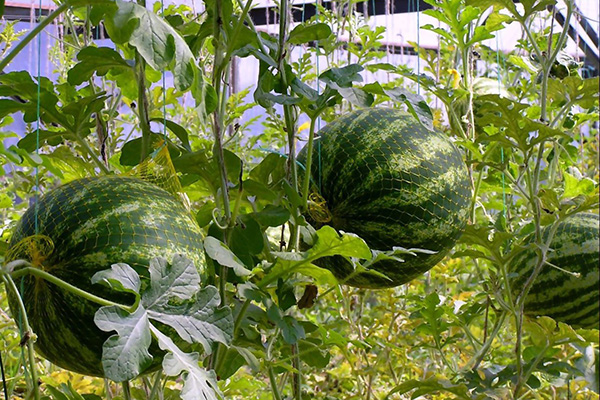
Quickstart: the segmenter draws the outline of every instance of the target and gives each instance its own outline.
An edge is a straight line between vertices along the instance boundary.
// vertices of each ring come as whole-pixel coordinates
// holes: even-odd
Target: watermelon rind
[[[205,266],[202,254],[202,233],[190,213],[175,196],[155,185],[133,177],[117,176],[103,176],[72,181],[49,192],[25,212],[12,235],[8,253],[15,258],[27,258],[36,253],[27,248],[29,238],[46,237],[54,244],[52,252],[32,261],[49,273],[81,289],[107,299],[126,304],[133,303],[133,295],[115,292],[103,285],[91,283],[91,278],[96,272],[108,269],[115,263],[126,263],[135,269],[142,278],[143,285],[149,281],[148,265],[151,259],[159,256],[170,261],[176,254],[183,254],[193,261],[202,275]],[[39,354],[60,367],[86,375],[104,376],[101,359],[103,342],[112,334],[98,329],[92,319],[99,306],[40,278],[27,276],[17,282],[32,329],[37,336],[36,349]],[[13,316],[19,325],[21,318],[15,297],[9,295],[9,303]],[[157,357],[154,364],[161,362]],[[158,350],[154,344],[152,350]]]
[[[404,263],[394,260],[381,260],[370,267],[380,274],[363,273],[353,274],[354,266],[341,256],[323,258],[315,263],[332,271],[339,280],[348,285],[367,288],[393,287],[407,282],[429,270],[445,256],[458,240],[467,222],[471,191],[467,168],[460,152],[444,133],[425,128],[412,116],[400,110],[388,108],[370,108],[343,115],[322,129],[315,140],[312,157],[311,180],[314,184],[313,188],[325,201],[331,221],[318,221],[306,215],[310,223],[317,226],[328,224],[341,231],[352,232],[363,238],[372,249],[387,251],[397,246],[430,250],[435,254],[420,253],[416,256],[406,255]],[[304,164],[307,156],[306,146],[299,154],[298,160]]]
[[[600,219],[597,213],[578,213],[559,223],[547,254],[547,260],[550,264],[545,264],[533,283],[525,299],[524,310],[527,314],[534,316],[548,316],[556,320],[580,328],[599,328],[600,316],[600,284],[599,280],[600,258],[600,242],[599,237]],[[517,295],[522,289],[538,261],[538,257],[533,246],[516,257],[511,270],[517,275],[512,282],[513,292]],[[542,233],[543,240],[547,241],[550,228],[546,227]]]

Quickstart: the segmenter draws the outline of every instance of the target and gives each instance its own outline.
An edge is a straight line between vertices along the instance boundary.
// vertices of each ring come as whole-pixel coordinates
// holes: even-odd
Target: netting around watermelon
[[[12,236],[6,262],[22,259],[66,282],[92,294],[125,304],[133,302],[132,295],[117,293],[101,285],[92,285],[91,278],[95,273],[109,268],[116,263],[125,263],[137,270],[143,281],[148,279],[148,265],[152,258],[161,257],[171,261],[176,254],[182,254],[192,260],[203,277],[205,266],[202,250],[203,235],[181,194],[181,187],[170,159],[166,146],[162,146],[150,157],[126,174],[85,178],[69,182],[43,195],[21,218]],[[38,337],[36,347],[37,351],[53,363],[70,370],[88,375],[102,376],[102,346],[109,334],[96,328],[93,317],[99,306],[44,280],[31,276],[25,276],[19,288],[31,327]],[[16,298],[9,293],[9,303],[16,321],[20,321]]]
[[[167,147],[164,141],[161,141],[153,153],[130,171],[123,175],[137,177],[144,181],[154,184],[181,199],[185,206],[189,208],[189,205],[185,196],[180,182],[174,167]]]
[[[600,245],[599,232],[600,216],[596,213],[581,213],[570,217],[559,223],[547,254],[547,262],[533,283],[525,301],[525,311],[531,315],[545,315],[574,326],[598,329],[600,322],[600,256],[599,251]],[[512,265],[515,276],[512,285],[515,296],[519,294],[538,262],[538,256],[534,248],[529,248],[513,260]],[[547,240],[550,228],[546,227],[543,231],[543,239]]]
[[[92,294],[126,304],[133,302],[131,296],[121,295],[101,285],[92,285],[90,279],[96,272],[107,269],[114,263],[125,263],[133,267],[144,279],[148,279],[149,260],[160,256],[170,261],[176,254],[183,254],[192,260],[202,273],[204,269],[202,250],[203,234],[193,217],[177,198],[156,185],[128,176],[103,176],[72,181],[46,194],[38,200],[37,207],[31,207],[23,216],[14,232],[10,248],[20,249],[12,254],[22,257],[28,255],[19,250],[39,247],[28,244],[41,243],[48,252],[39,267],[60,279]],[[36,348],[43,356],[59,366],[88,375],[102,375],[102,345],[109,335],[95,327],[93,318],[98,306],[39,278],[29,276],[24,278],[21,293],[31,326],[38,337]],[[15,299],[8,297],[14,317],[18,315]]]
[[[309,219],[316,225],[329,224],[337,229],[358,234],[375,250],[390,250],[395,246],[430,250],[436,253],[416,257],[406,256],[404,264],[389,260],[377,263],[376,270],[386,275],[390,279],[362,274],[347,280],[348,284],[365,287],[387,287],[404,283],[426,271],[442,259],[459,237],[466,223],[471,196],[471,189],[466,166],[459,151],[444,134],[427,129],[411,116],[399,110],[384,108],[376,108],[356,111],[339,118],[320,131],[313,150],[313,161],[320,157],[321,163],[312,163],[311,180],[321,183],[320,195],[325,202],[317,202],[317,212],[309,209]],[[343,280],[353,271],[352,264],[336,257],[320,262]],[[304,148],[299,155],[299,162],[305,162],[307,154]],[[324,209],[332,215],[329,219],[322,217]]]

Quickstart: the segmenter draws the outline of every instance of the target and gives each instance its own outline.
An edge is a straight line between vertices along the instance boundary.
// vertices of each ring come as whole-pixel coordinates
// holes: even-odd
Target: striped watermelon
[[[562,271],[546,264],[532,286],[525,300],[525,312],[531,315],[544,315],[576,327],[599,328],[600,312],[599,272],[600,252],[599,229],[600,220],[598,214],[583,213],[572,216],[560,223],[550,245],[551,250],[548,254],[548,262],[563,269],[580,275],[576,276]],[[514,271],[518,275],[513,282],[512,287],[516,293],[521,290],[537,261],[537,255],[533,249],[523,252],[513,263]],[[548,227],[542,232],[545,238],[548,234]]]
[[[427,271],[442,259],[454,245],[466,225],[471,192],[467,169],[459,151],[444,134],[427,129],[410,115],[396,109],[373,108],[353,112],[339,118],[320,131],[314,147],[311,177],[320,195],[324,199],[331,218],[327,223],[337,229],[358,234],[372,249],[390,250],[395,246],[433,250],[435,254],[420,254],[416,257],[407,255],[404,262],[389,260],[378,261],[371,267],[391,279],[369,273],[356,274],[348,278],[354,267],[340,255],[316,261],[323,267],[331,270],[337,278],[349,285],[368,288],[392,287],[405,283]],[[299,161],[305,163],[306,147],[299,153]],[[316,221],[314,217],[307,216],[311,223],[318,226],[325,221]]]
[[[194,261],[197,267],[202,267],[202,233],[190,214],[174,196],[157,186],[133,177],[106,176],[73,181],[46,194],[37,203],[38,233],[52,239],[55,248],[41,263],[46,271],[84,290],[108,299],[128,304],[132,303],[132,296],[117,294],[103,285],[92,285],[90,279],[96,272],[110,268],[113,263],[124,262],[133,267],[147,281],[149,260],[158,256],[171,260],[176,253],[183,253]],[[103,376],[101,361],[103,343],[111,333],[101,332],[92,320],[99,306],[72,294],[68,293],[41,279],[28,277],[18,282],[32,328],[37,335],[36,349],[45,358],[61,367],[83,374]],[[32,206],[26,212],[18,224],[11,240],[12,259],[27,257],[21,241],[35,234],[36,207]],[[15,320],[19,322],[19,312],[13,297],[10,304]]]

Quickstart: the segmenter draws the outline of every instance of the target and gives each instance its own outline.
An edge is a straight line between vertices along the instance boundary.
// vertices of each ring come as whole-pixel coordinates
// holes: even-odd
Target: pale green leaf
[[[151,340],[148,317],[144,308],[140,306],[132,315],[116,306],[110,306],[99,309],[95,314],[94,321],[100,329],[107,332],[114,331],[118,333],[108,338],[103,345],[102,365],[106,375],[109,379],[120,382],[132,379],[136,377],[150,366],[153,357],[148,350]]]
[[[172,66],[175,86],[179,90],[184,90],[190,87],[194,81],[196,73],[196,61],[190,49],[185,41],[174,28],[156,14],[134,2],[116,1],[116,7],[111,9],[110,16],[105,19],[107,31],[112,40],[118,44],[127,43],[134,46],[147,63],[154,69],[158,71]]]
[[[152,326],[150,328],[152,332],[157,339],[160,348],[168,352],[163,361],[163,369],[165,374],[169,376],[177,376],[181,375],[183,380],[183,386],[180,397],[184,400],[216,400],[223,398],[223,394],[219,390],[214,372],[206,370],[200,366],[198,353],[185,353],[178,348],[169,337],[165,335],[156,328]]]
[[[221,241],[209,235],[204,241],[204,247],[206,252],[210,258],[218,262],[219,264],[233,269],[236,275],[241,276],[247,276],[252,273],[246,268],[241,260]]]

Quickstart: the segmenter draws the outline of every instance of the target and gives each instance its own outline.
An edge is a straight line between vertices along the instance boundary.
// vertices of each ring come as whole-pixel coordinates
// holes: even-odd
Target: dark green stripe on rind
[[[384,261],[377,263],[373,268],[392,279],[387,280],[371,275],[357,276],[345,281],[350,285],[375,288],[396,286],[409,281],[432,267],[452,248],[465,226],[471,194],[466,166],[459,151],[443,133],[427,130],[411,116],[399,110],[377,108],[357,111],[341,117],[321,130],[314,146],[311,172],[312,182],[322,182],[320,194],[326,201],[333,218],[329,223],[337,229],[358,234],[374,249],[389,250],[394,246],[421,248],[436,251],[436,255],[407,256],[406,262]],[[330,269],[343,281],[354,268],[342,257],[319,260],[320,265]],[[306,148],[299,153],[300,163],[306,159]]]
[[[150,259],[159,256],[170,260],[176,253],[183,253],[194,261],[200,272],[204,272],[204,261],[202,257],[202,233],[191,215],[173,195],[154,185],[132,177],[107,176],[73,181],[50,192],[39,200],[37,207],[39,234],[51,237],[56,249],[43,264],[50,273],[84,290],[115,301],[127,303],[132,301],[131,296],[119,295],[102,285],[92,285],[90,279],[95,272],[109,268],[114,263],[124,262],[135,268],[146,282],[149,276],[147,269]],[[97,329],[92,319],[98,306],[66,292],[42,280],[30,277],[24,279],[24,299],[32,328],[38,337],[36,348],[45,358],[62,367],[88,375],[103,376],[101,363],[102,345],[110,334]],[[11,241],[11,248],[23,239],[35,233],[35,207],[30,207],[17,226]],[[12,298],[11,307],[17,320],[18,313]],[[161,362],[159,356],[155,361],[156,366]]]
[[[565,272],[546,264],[533,284],[525,300],[525,311],[532,315],[546,315],[576,327],[599,328],[600,316],[600,307],[599,250],[600,246],[599,233],[600,218],[597,214],[583,213],[571,217],[560,223],[552,240],[547,258],[549,263],[570,272]],[[528,250],[515,260],[513,269],[518,275],[512,283],[514,292],[518,293],[531,274],[538,258],[534,250]],[[546,239],[549,231],[547,227],[543,232],[543,238]]]

